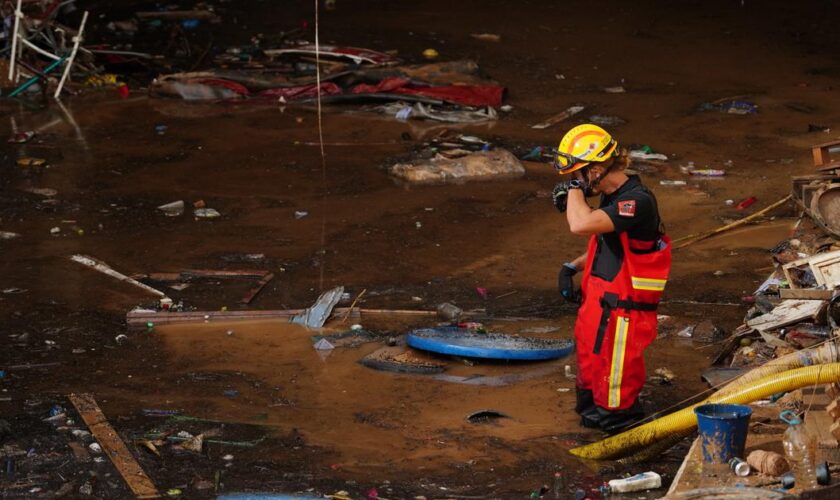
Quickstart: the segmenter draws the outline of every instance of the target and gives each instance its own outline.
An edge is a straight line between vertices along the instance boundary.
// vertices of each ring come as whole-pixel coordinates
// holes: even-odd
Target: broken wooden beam
[[[69,398],[76,409],[105,454],[112,462],[136,497],[140,499],[158,498],[161,496],[154,484],[131,454],[125,444],[110,424],[91,394],[70,394]]]
[[[812,300],[784,300],[769,313],[754,318],[747,321],[747,326],[760,332],[764,332],[796,323],[803,320],[816,318],[821,312],[824,306],[826,305],[824,301]]]
[[[250,304],[251,302],[274,277],[274,274],[269,272],[259,280],[256,284],[240,301],[240,303],[245,304]]]
[[[70,257],[70,260],[79,263],[106,275],[134,286],[162,298],[166,298],[166,294],[125,275],[115,270],[105,263],[94,258],[84,255],[77,254]]]
[[[829,404],[826,408],[826,411],[836,423],[840,418],[840,400],[834,399]]]
[[[840,285],[840,251],[835,251],[817,254],[790,262],[783,266],[783,270],[791,288],[798,288],[796,281],[792,279],[791,270],[807,265],[813,274],[817,284],[825,287],[830,290],[839,285]]]
[[[821,300],[830,300],[835,292],[831,290],[811,289],[785,288],[780,288],[780,298],[783,299]]]

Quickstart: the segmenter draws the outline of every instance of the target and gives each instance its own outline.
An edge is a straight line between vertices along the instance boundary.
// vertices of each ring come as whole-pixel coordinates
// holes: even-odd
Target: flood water
[[[90,91],[47,107],[0,101],[0,138],[22,130],[39,130],[38,138],[25,146],[0,143],[0,229],[22,235],[0,243],[0,367],[28,363],[62,363],[49,369],[19,371],[4,380],[0,416],[25,414],[31,400],[53,401],[71,392],[92,392],[117,429],[126,435],[142,434],[152,424],[135,418],[143,408],[175,409],[197,418],[258,427],[277,440],[241,453],[226,482],[227,489],[278,489],[363,492],[377,486],[384,497],[471,495],[524,498],[563,471],[565,495],[638,470],[609,463],[581,463],[565,451],[602,435],[579,427],[573,411],[574,383],[563,374],[572,359],[525,365],[444,360],[452,377],[518,375],[517,382],[501,386],[456,383],[445,378],[379,372],[358,364],[360,359],[412,327],[433,326],[437,320],[362,318],[363,327],[378,334],[372,342],[322,356],[312,348],[312,332],[280,321],[196,324],[127,330],[123,316],[136,305],[154,303],[154,297],[69,261],[71,254],[92,255],[128,275],[196,269],[267,269],[276,277],[247,308],[237,303],[252,283],[208,278],[167,294],[200,310],[281,309],[309,306],[323,290],[342,285],[367,308],[432,309],[444,300],[485,312],[492,330],[514,334],[547,327],[538,337],[571,338],[575,311],[556,297],[558,267],[584,251],[585,240],[572,234],[547,197],[558,178],[549,165],[526,162],[523,178],[452,185],[408,186],[394,182],[386,168],[444,128],[485,138],[502,147],[555,146],[571,122],[538,131],[529,127],[574,104],[586,104],[586,114],[618,115],[628,122],[613,131],[623,145],[646,144],[673,159],[641,177],[657,196],[667,230],[675,238],[712,229],[775,202],[789,193],[789,177],[812,172],[810,145],[835,139],[836,133],[808,132],[808,124],[833,125],[838,118],[836,41],[827,24],[834,8],[827,3],[794,6],[781,2],[605,2],[595,20],[580,21],[594,7],[584,2],[424,2],[341,2],[321,19],[321,42],[397,51],[406,61],[421,62],[421,51],[434,46],[444,60],[475,59],[487,75],[508,88],[506,100],[514,109],[489,126],[451,126],[358,113],[351,107],[329,106],[323,112],[324,163],[318,145],[317,116],[310,107],[197,104],[149,96],[139,87],[124,101],[108,90]],[[643,394],[648,412],[670,406],[705,388],[698,377],[716,351],[674,336],[679,329],[707,318],[734,329],[747,308],[738,305],[770,272],[768,249],[787,236],[796,220],[793,210],[780,211],[771,223],[748,227],[677,251],[663,306],[662,336],[648,352],[648,372],[663,366],[677,373],[673,386],[650,381]],[[243,43],[251,32],[277,30],[312,16],[311,5],[290,5],[282,17],[273,2],[231,2],[239,24],[223,28],[225,41]],[[759,105],[759,113],[745,116],[697,111],[699,104],[740,94]],[[688,179],[688,186],[659,185],[661,180],[685,178],[678,167],[688,162],[728,171],[723,180]],[[147,456],[142,462],[162,489],[188,481]],[[182,462],[197,475],[210,477],[221,458],[215,455]],[[468,413],[489,408],[512,416],[479,426],[464,421]],[[271,463],[293,476],[285,483],[270,483],[257,469]],[[168,218],[154,207],[180,199],[188,204],[185,215]],[[645,467],[662,472],[668,482],[681,457],[677,454]],[[192,204],[200,200],[223,215],[211,221],[192,217]],[[47,158],[49,169],[21,168],[14,162],[21,157]],[[751,196],[759,200],[745,212],[726,204]],[[499,33],[500,43],[475,40],[470,33]],[[606,94],[602,88],[623,84],[626,94]],[[53,198],[31,192],[44,187],[58,191]],[[348,324],[328,324],[329,332],[346,331]],[[245,254],[264,254],[264,260],[247,260]]]

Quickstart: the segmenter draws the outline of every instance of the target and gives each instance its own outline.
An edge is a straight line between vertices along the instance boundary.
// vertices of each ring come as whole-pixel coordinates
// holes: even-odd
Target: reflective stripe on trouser
[[[617,319],[615,335],[613,346],[612,358],[609,381],[609,408],[615,408],[620,406],[621,398],[621,384],[623,373],[625,350],[628,332],[629,319],[620,315]]]

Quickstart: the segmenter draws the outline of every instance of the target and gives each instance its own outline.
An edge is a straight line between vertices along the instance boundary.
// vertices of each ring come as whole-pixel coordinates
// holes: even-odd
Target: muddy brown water
[[[309,108],[199,105],[147,98],[139,90],[122,102],[107,90],[65,99],[66,111],[1,102],[0,137],[17,130],[41,129],[38,139],[22,147],[1,143],[0,230],[21,233],[21,238],[0,242],[0,288],[25,290],[0,295],[1,364],[61,362],[61,368],[14,372],[2,381],[4,418],[28,412],[25,402],[57,400],[70,391],[93,392],[120,432],[132,436],[152,425],[134,418],[145,407],[176,407],[187,414],[244,424],[269,423],[276,440],[234,466],[225,488],[258,488],[272,483],[249,466],[266,459],[299,476],[278,488],[363,491],[388,479],[397,496],[490,495],[522,498],[563,470],[569,488],[591,488],[628,470],[611,464],[585,464],[569,458],[566,449],[600,436],[579,427],[571,411],[573,393],[558,361],[555,370],[502,387],[470,386],[422,377],[374,372],[355,362],[383,342],[336,351],[323,360],[311,348],[308,333],[281,323],[181,326],[129,333],[130,343],[116,344],[125,311],[151,297],[69,262],[71,253],[88,253],[129,274],[197,268],[267,268],[277,276],[250,307],[264,309],[306,306],[324,289],[343,284],[354,295],[367,288],[364,306],[431,309],[440,301],[453,301],[465,309],[485,308],[495,316],[540,316],[537,322],[491,322],[498,330],[515,333],[534,326],[560,326],[545,336],[569,338],[575,311],[559,303],[555,289],[557,268],[583,250],[585,241],[571,234],[544,194],[557,179],[549,167],[529,163],[522,179],[411,188],[394,183],[386,167],[444,126],[419,122],[401,123],[330,106],[324,113],[324,139],[329,145],[323,170],[317,146],[316,116]],[[507,87],[513,111],[492,125],[451,128],[509,145],[555,144],[569,123],[538,132],[528,127],[578,102],[589,106],[585,114],[616,114],[628,121],[614,131],[623,144],[643,143],[675,157],[666,167],[642,176],[658,197],[668,231],[674,237],[711,229],[773,202],[789,192],[788,176],[811,172],[809,145],[835,138],[836,133],[807,133],[808,123],[830,125],[838,121],[836,34],[828,21],[838,14],[828,2],[794,6],[781,2],[644,2],[632,5],[606,1],[596,23],[569,24],[570,13],[592,10],[585,2],[447,3],[428,0],[414,3],[367,2],[364,8],[342,4],[322,18],[322,40],[389,50],[417,63],[421,50],[434,46],[445,59],[475,58],[487,74]],[[769,273],[768,249],[785,236],[795,220],[782,212],[774,223],[744,229],[678,251],[661,313],[674,317],[663,332],[710,317],[731,328],[738,324],[745,307],[684,304],[687,300],[735,305]],[[648,370],[666,366],[678,374],[674,386],[648,385],[644,397],[650,411],[677,403],[702,388],[698,375],[714,351],[666,334],[648,352]],[[238,24],[221,26],[222,39],[243,42],[255,31],[280,30],[312,16],[306,5],[289,7],[287,19],[262,2],[233,2],[227,7]],[[249,284],[207,280],[169,294],[201,309],[234,308]],[[746,116],[694,112],[699,103],[744,94],[761,106],[759,114]],[[687,187],[659,186],[659,180],[683,178],[678,166],[686,162],[728,170],[724,180],[690,180]],[[448,374],[466,376],[528,372],[529,367],[481,363],[471,367],[453,361]],[[463,421],[468,413],[490,407],[514,417],[477,427]],[[162,488],[190,481],[144,458],[144,464]],[[200,199],[223,214],[214,221],[193,219],[188,205]],[[423,325],[372,321],[364,325],[385,336]],[[13,160],[24,155],[48,158],[51,167],[38,171],[18,168]],[[189,209],[182,217],[166,218],[154,207],[182,198]],[[211,478],[218,456],[183,461],[183,465]],[[679,453],[646,468],[673,474]],[[755,195],[759,202],[743,213],[725,205]],[[24,191],[29,188],[56,188],[56,202]],[[469,33],[500,33],[501,43],[474,41]],[[237,254],[263,253],[265,262],[234,262]],[[605,94],[602,87],[625,85],[627,94]],[[194,373],[222,373],[220,380],[190,378]],[[235,399],[222,395],[228,384],[241,392]],[[478,297],[476,286],[488,288],[489,299]],[[165,135],[155,134],[156,124],[168,125]],[[29,332],[26,343],[10,336]]]

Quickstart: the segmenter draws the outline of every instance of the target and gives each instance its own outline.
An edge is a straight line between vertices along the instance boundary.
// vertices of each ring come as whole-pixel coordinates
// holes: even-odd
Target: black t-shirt
[[[610,218],[615,227],[615,232],[599,234],[592,274],[608,281],[612,281],[619,270],[623,257],[623,250],[620,242],[619,233],[626,232],[631,240],[650,241],[653,246],[661,234],[660,228],[661,222],[655,197],[641,182],[639,176],[631,175],[625,183],[612,193],[608,195],[602,195],[600,207]]]

